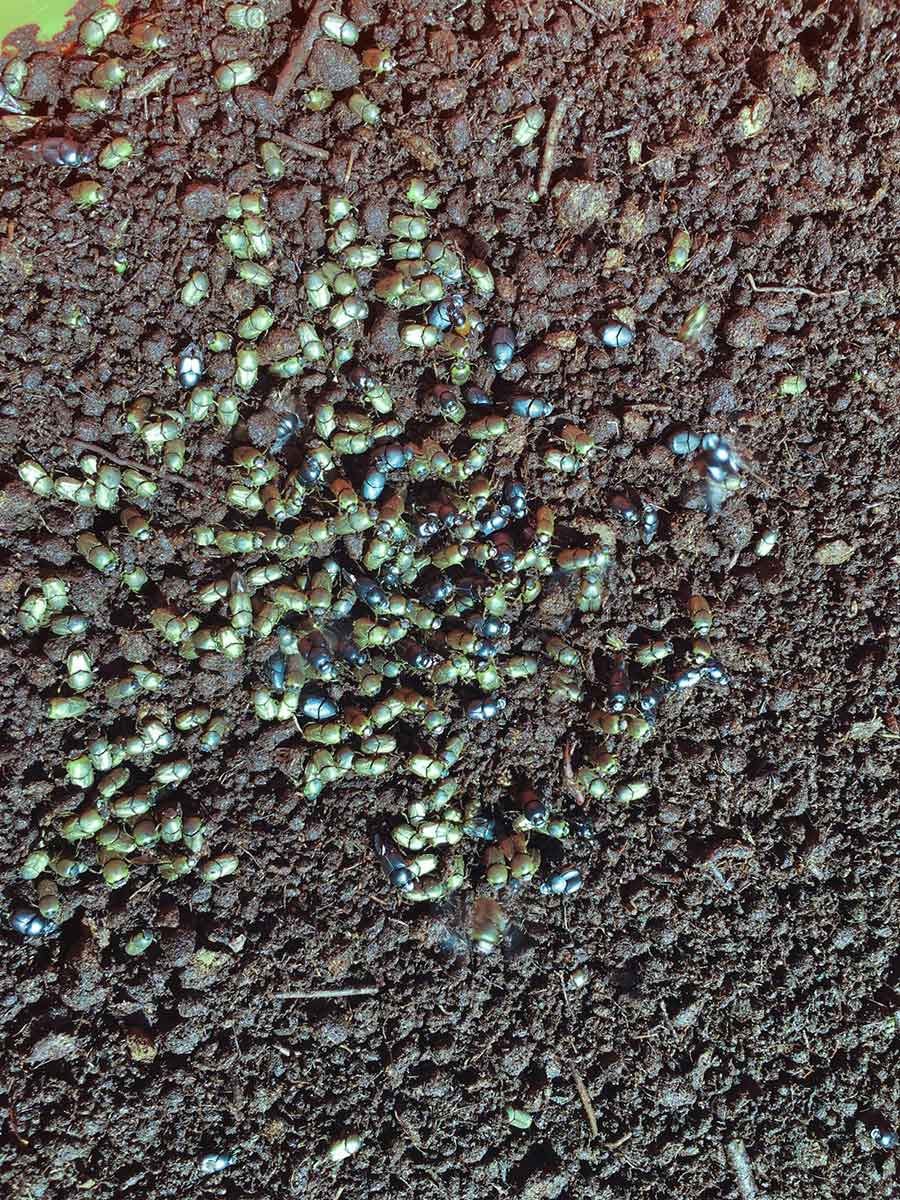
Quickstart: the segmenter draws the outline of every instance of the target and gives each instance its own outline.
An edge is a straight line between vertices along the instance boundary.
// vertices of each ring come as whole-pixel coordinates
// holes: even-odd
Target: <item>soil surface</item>
[[[151,12],[170,40],[162,51],[135,50],[126,33],[148,14],[134,10],[97,55],[32,56],[23,94],[36,127],[6,123],[0,179],[1,874],[6,911],[36,899],[19,867],[84,801],[66,780],[64,761],[96,736],[129,736],[139,715],[204,704],[229,722],[220,748],[202,755],[193,732],[178,744],[194,771],[178,793],[186,810],[206,815],[213,854],[237,854],[240,871],[217,883],[161,879],[149,853],[116,891],[94,870],[60,886],[63,907],[55,937],[2,932],[2,1193],[18,1200],[187,1196],[561,1198],[897,1196],[896,1157],[872,1141],[898,1122],[897,753],[898,242],[896,22],[889,6],[551,3],[429,5],[351,0],[343,10],[363,31],[352,50],[322,38],[281,104],[270,95],[307,13],[273,0],[264,32],[228,29],[220,6],[168,2]],[[564,901],[527,882],[496,894],[509,923],[502,947],[488,956],[472,947],[472,906],[488,896],[476,840],[462,842],[467,882],[443,902],[413,905],[389,885],[370,842],[424,786],[399,770],[371,782],[347,776],[308,800],[300,789],[309,749],[292,721],[260,722],[249,700],[273,640],[238,658],[183,659],[148,622],[154,606],[188,613],[199,588],[241,566],[194,544],[193,526],[255,527],[224,503],[234,438],[211,419],[186,426],[187,466],[139,507],[154,529],[148,542],[129,539],[116,514],[35,495],[17,474],[25,459],[79,480],[80,440],[158,473],[161,464],[125,426],[125,411],[142,396],[159,412],[186,404],[170,366],[179,349],[269,303],[281,329],[311,318],[300,274],[326,257],[323,201],[341,191],[356,205],[364,240],[382,244],[412,174],[438,188],[435,233],[493,268],[496,293],[476,303],[487,325],[510,324],[520,349],[506,377],[556,405],[552,419],[510,425],[488,470],[557,512],[559,547],[615,541],[602,611],[579,613],[575,585],[557,581],[517,620],[510,651],[538,654],[547,634],[565,636],[584,663],[585,699],[552,703],[548,658],[536,677],[503,685],[508,706],[494,722],[464,723],[465,688],[441,702],[470,741],[454,772],[465,801],[508,815],[526,785],[572,817],[562,758],[569,738],[582,764],[611,651],[655,634],[689,645],[688,595],[710,599],[714,650],[731,680],[668,699],[652,738],[620,750],[624,777],[650,781],[650,794],[630,804],[589,800],[594,839],[571,835],[560,852],[583,872],[584,888]],[[422,398],[440,363],[401,345],[389,310],[374,302],[355,346],[417,436],[448,428]],[[264,295],[239,279],[220,241],[224,197],[258,188],[266,194],[275,285]],[[65,691],[65,656],[81,644],[106,683],[141,662],[164,675],[164,692],[110,705],[97,685],[83,719],[48,721],[48,697]],[[713,512],[697,501],[696,462],[673,456],[663,439],[674,424],[725,437],[741,456],[744,487]],[[51,575],[68,580],[71,608],[93,622],[83,638],[23,633],[16,615],[25,597]],[[336,384],[333,373],[276,381],[262,369],[239,414],[251,437],[266,408],[308,410]],[[32,139],[64,134],[93,147],[128,136],[136,152],[117,169],[52,167],[20,149]],[[566,105],[546,196],[533,198],[548,126],[524,149],[510,135],[527,107]],[[105,114],[77,112],[71,94],[108,54],[125,59],[129,78]],[[85,564],[74,542],[87,529],[151,577],[140,594]],[[548,471],[541,457],[566,419],[590,433],[599,447],[572,477]],[[608,491],[627,489],[661,508],[660,534],[649,547],[609,512]],[[347,108],[365,48],[389,47],[397,69],[360,82],[382,117],[369,127]],[[325,150],[327,159],[283,147],[284,179],[266,179],[257,147],[280,132]],[[212,71],[239,55],[258,67],[252,85],[219,93]],[[607,350],[599,330],[614,313],[637,331],[628,350]],[[188,309],[178,292],[196,269],[213,281],[208,302]],[[68,190],[81,179],[101,180],[107,199],[79,209]],[[207,353],[209,382],[228,392],[232,357]],[[362,1148],[337,1165],[324,1155],[331,1141],[357,1133]],[[353,998],[278,998],[291,990],[372,988]],[[680,229],[692,237],[686,268],[668,270],[667,254]],[[314,84],[335,91],[331,108],[311,113],[303,99]],[[699,338],[677,337],[688,312],[710,306]],[[125,955],[125,941],[146,926],[156,939],[141,957]],[[145,96],[126,90],[166,64],[174,69]],[[200,1173],[208,1153],[236,1156],[223,1174]],[[508,1123],[507,1104],[534,1118],[527,1130]],[[768,557],[753,548],[767,529],[780,536]],[[203,203],[184,202],[194,183],[209,185]],[[473,379],[495,386],[484,356]]]

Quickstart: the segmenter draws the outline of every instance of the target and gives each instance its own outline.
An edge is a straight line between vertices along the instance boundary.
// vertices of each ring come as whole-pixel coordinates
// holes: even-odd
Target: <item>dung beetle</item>
[[[672,453],[678,456],[686,456],[693,453],[699,449],[702,441],[701,437],[684,426],[677,426],[666,435],[665,443]]]
[[[639,512],[635,503],[625,493],[613,493],[609,498],[609,504],[618,517],[630,524],[636,524],[639,519]]]
[[[331,629],[336,636],[335,651],[340,658],[350,666],[361,667],[368,663],[369,659],[368,653],[362,648],[357,645],[353,639],[352,628],[347,622],[337,621],[332,624]]]
[[[334,701],[322,690],[314,685],[307,685],[302,691],[300,697],[300,707],[304,716],[313,721],[324,721],[329,720],[337,714],[338,708]]]
[[[369,469],[360,486],[360,492],[362,499],[371,502],[378,500],[382,494],[387,482],[387,478],[383,471],[373,469]]]
[[[354,390],[364,392],[375,386],[376,379],[367,368],[360,364],[355,364],[347,368],[346,375],[347,381]]]
[[[492,659],[496,656],[498,648],[496,644],[490,639],[486,638],[482,638],[476,644],[472,653],[475,658],[484,661]]]
[[[416,584],[418,598],[427,606],[446,602],[450,600],[455,590],[453,582],[435,567],[429,566],[417,577]]]
[[[330,649],[322,634],[317,631],[313,631],[301,640],[299,646],[300,652],[313,669],[324,675],[329,674],[333,675],[335,671],[335,666]]]
[[[474,407],[493,407],[493,401],[490,396],[479,387],[473,385],[465,388],[464,395],[465,402]]]
[[[8,112],[18,115],[25,115],[26,109],[22,104],[7,88],[1,81],[0,84],[0,108]]]
[[[311,456],[304,459],[296,469],[297,476],[304,485],[313,486],[321,480],[322,474],[322,467],[320,462],[314,457]]]
[[[583,880],[580,870],[573,866],[565,866],[549,877],[540,887],[541,893],[545,895],[553,894],[562,895],[570,895],[580,890],[583,885]]]
[[[415,537],[425,541],[429,540],[440,532],[441,526],[440,522],[434,514],[428,513],[423,514],[418,514],[411,518],[410,523],[410,527]]]
[[[56,923],[42,916],[37,910],[22,907],[14,910],[10,917],[9,922],[12,929],[26,937],[36,938],[49,935],[55,931]]]
[[[608,707],[611,713],[621,713],[628,703],[631,694],[627,668],[624,656],[618,655],[615,659],[608,680]]]
[[[235,1155],[230,1153],[226,1154],[217,1153],[204,1156],[201,1160],[199,1167],[202,1174],[214,1174],[223,1171],[233,1165],[237,1160]]]
[[[482,616],[472,616],[466,619],[466,625],[481,637],[491,639],[508,636],[510,632],[510,625],[491,614],[486,614]]]
[[[427,318],[428,323],[441,331],[446,332],[461,325],[464,317],[465,300],[461,294],[456,293],[447,296],[432,306],[428,313]]]
[[[302,426],[303,422],[301,417],[296,412],[290,412],[282,415],[276,430],[276,434],[271,447],[273,452],[281,451]]]
[[[283,690],[286,676],[286,668],[287,666],[285,656],[280,652],[276,652],[266,663],[266,674],[273,689],[277,691]]]
[[[524,485],[515,481],[509,481],[504,485],[503,496],[504,504],[509,507],[512,516],[516,519],[520,519],[525,516],[527,511],[526,494]]]
[[[617,349],[624,349],[630,346],[635,338],[635,331],[618,321],[612,321],[603,325],[600,332],[601,339],[606,348]]]
[[[180,385],[186,389],[192,388],[198,383],[204,372],[204,362],[202,350],[196,343],[189,343],[180,353],[177,360],[177,375]]]
[[[409,891],[413,888],[415,881],[415,876],[408,861],[387,835],[379,831],[373,835],[372,841],[375,852],[392,885],[402,891]]]
[[[900,1142],[900,1138],[894,1131],[877,1126],[871,1130],[870,1135],[872,1142],[878,1149],[886,1151],[895,1149]]]
[[[473,701],[467,706],[466,714],[469,719],[475,721],[485,721],[495,718],[506,708],[507,702],[504,697],[486,697],[480,700]]]
[[[548,810],[545,802],[534,793],[529,791],[521,795],[523,817],[533,826],[540,827],[547,823],[548,815]]]
[[[504,529],[510,522],[510,513],[506,505],[499,508],[491,511],[484,515],[479,514],[474,523],[479,532],[485,537]]]
[[[526,419],[534,420],[549,416],[553,411],[553,404],[527,393],[517,393],[509,399],[510,407],[515,414]]]
[[[723,666],[718,660],[710,659],[706,663],[701,669],[703,676],[715,684],[722,686],[727,686],[730,682],[729,677]]]
[[[507,326],[497,326],[492,331],[488,340],[488,354],[493,365],[497,371],[503,371],[509,366],[515,353],[516,345],[514,332]]]
[[[344,575],[353,587],[359,599],[369,606],[376,613],[384,610],[388,605],[388,597],[379,584],[373,579],[363,576],[357,576],[351,571],[344,569]]]
[[[508,573],[514,569],[516,557],[516,548],[508,534],[504,530],[490,535],[490,540],[496,551],[494,562],[498,570],[503,573]]]
[[[681,692],[686,691],[695,686],[703,677],[703,671],[695,668],[689,668],[673,678],[671,682],[673,689]]]
[[[89,150],[72,139],[62,136],[60,137],[47,137],[23,144],[20,148],[29,158],[45,162],[51,165],[69,168],[75,168],[90,160],[93,156]]]
[[[394,649],[399,658],[413,668],[423,670],[429,670],[440,660],[440,656],[428,650],[414,639],[409,637],[400,639],[395,645]]]
[[[382,472],[404,469],[413,456],[413,451],[409,446],[398,443],[390,443],[383,446],[378,447],[370,454],[370,462],[373,469]]]
[[[478,814],[464,824],[464,831],[467,836],[490,842],[497,840],[498,830],[498,819],[493,815],[486,815]]]
[[[658,530],[659,520],[658,509],[654,506],[650,504],[646,504],[642,516],[642,530],[641,537],[644,545],[650,545],[654,539]]]

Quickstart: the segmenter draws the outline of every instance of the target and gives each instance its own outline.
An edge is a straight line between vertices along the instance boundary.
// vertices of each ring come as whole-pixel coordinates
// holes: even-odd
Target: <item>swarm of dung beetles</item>
[[[261,722],[296,722],[307,749],[300,787],[310,802],[335,781],[405,773],[409,791],[405,811],[372,841],[390,884],[409,901],[439,900],[465,883],[467,843],[488,841],[483,877],[490,888],[533,880],[546,895],[573,895],[582,885],[581,869],[541,850],[539,839],[565,844],[585,829],[584,821],[535,796],[500,820],[485,817],[453,776],[472,730],[505,717],[509,692],[525,679],[545,683],[551,701],[581,704],[589,693],[578,652],[549,637],[542,655],[522,652],[526,615],[548,586],[566,588],[581,614],[599,611],[613,559],[609,548],[557,539],[555,514],[516,481],[494,482],[491,458],[518,422],[549,422],[554,408],[546,398],[471,381],[488,364],[502,374],[518,353],[515,330],[486,322],[478,307],[495,293],[490,264],[469,260],[432,228],[440,198],[419,178],[409,181],[384,239],[364,238],[349,196],[330,196],[325,259],[304,264],[302,319],[252,302],[230,331],[203,324],[214,278],[201,261],[175,293],[192,318],[191,337],[151,395],[137,395],[124,415],[126,429],[149,462],[146,472],[112,466],[87,453],[78,461],[82,477],[54,476],[34,459],[20,464],[20,475],[38,497],[119,516],[121,530],[82,531],[75,548],[92,569],[124,583],[138,603],[149,584],[140,548],[153,540],[157,466],[182,471],[195,433],[214,420],[231,439],[231,480],[223,487],[224,521],[191,532],[210,570],[184,607],[168,602],[164,577],[144,604],[158,648],[202,664],[209,656],[240,661],[257,641],[265,646],[247,703]],[[166,690],[152,662],[105,682],[104,666],[73,645],[62,690],[48,700],[48,717],[101,723],[75,740],[65,770],[70,786],[87,794],[55,830],[56,843],[31,854],[22,877],[35,881],[37,908],[15,926],[34,937],[64,912],[58,882],[70,885],[93,866],[112,889],[151,863],[169,883],[195,872],[207,884],[232,876],[240,865],[231,853],[205,857],[206,822],[185,797],[195,752],[216,753],[229,732],[222,716],[196,704],[163,719],[147,704],[132,733],[109,741],[101,732],[119,705]],[[229,197],[218,236],[242,285],[269,292],[278,276],[278,242],[267,218],[266,186],[285,174],[277,143],[261,142],[262,187]],[[599,736],[649,737],[663,699],[702,680],[727,681],[704,647],[695,665],[632,695],[625,661],[612,663],[607,711],[591,717]],[[363,325],[377,304],[397,311],[402,346],[423,358],[423,398],[411,429],[397,417],[390,388],[367,368]],[[86,627],[58,580],[48,579],[24,596],[18,620],[29,637],[79,635]],[[276,389],[269,442],[249,434],[260,376],[269,387],[308,371],[330,373],[302,410]],[[585,795],[637,803],[649,786],[638,778],[613,786],[614,756],[594,746],[574,779]],[[552,470],[577,475],[596,449],[587,430],[553,423],[543,461]],[[657,507],[627,493],[611,493],[610,506],[650,544],[658,527]],[[496,902],[483,899],[473,921],[472,940],[486,952],[501,941],[508,922]],[[49,165],[78,166],[88,155],[61,137],[29,149]],[[215,85],[225,93],[257,78],[254,63],[233,60],[214,71]],[[321,17],[321,35],[352,47],[359,30],[336,12]],[[261,7],[230,5],[225,21],[250,31],[266,24]],[[533,105],[520,119],[512,137],[525,147],[544,123],[542,108]],[[149,52],[166,44],[163,32],[143,22],[131,30],[131,43]],[[625,350],[635,331],[613,321],[602,328],[604,345]],[[206,351],[234,363],[230,381],[205,379]],[[356,92],[347,104],[366,124],[378,122],[377,106]],[[72,198],[86,206],[105,198],[99,182],[80,181]],[[84,34],[93,49],[108,33],[102,13]],[[152,945],[152,930],[130,938],[124,952],[137,955]],[[375,72],[392,69],[381,51],[363,62]],[[654,641],[637,669],[658,670]]]

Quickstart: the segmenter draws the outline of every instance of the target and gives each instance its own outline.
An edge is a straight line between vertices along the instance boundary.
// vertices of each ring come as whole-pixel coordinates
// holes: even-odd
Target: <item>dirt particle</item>
[[[854,740],[868,740],[876,735],[883,727],[883,722],[881,717],[876,716],[870,720],[853,722],[848,732],[848,736]]]
[[[79,1052],[80,1046],[78,1038],[67,1032],[53,1032],[42,1038],[32,1046],[28,1054],[28,1063],[33,1066],[39,1066],[49,1062],[73,1058]]]
[[[458,155],[467,149],[471,141],[471,133],[468,120],[464,113],[457,113],[448,119],[446,126],[446,134],[448,146],[452,154]]]
[[[271,199],[271,209],[274,216],[279,219],[290,222],[298,220],[302,216],[307,204],[306,194],[300,189],[295,187],[281,187],[274,192]]]
[[[549,331],[544,338],[545,343],[549,346],[564,352],[571,352],[577,346],[578,340],[577,332],[570,330]]]
[[[403,130],[397,130],[398,139],[412,157],[428,170],[437,170],[441,164],[441,159],[429,142],[421,135]]]
[[[596,224],[601,223],[608,219],[611,209],[611,199],[606,187],[602,183],[585,180],[563,180],[553,188],[552,194],[556,207],[556,221],[564,230],[579,233]]]
[[[562,355],[558,349],[548,344],[540,343],[529,354],[526,360],[527,368],[530,373],[539,375],[550,374],[558,370],[562,361]]]
[[[818,75],[806,62],[797,47],[791,47],[784,51],[770,57],[766,64],[768,76],[774,91],[800,98],[817,90],[819,85]]]
[[[635,245],[644,238],[647,219],[646,214],[636,196],[629,196],[623,207],[618,227],[618,239],[624,245]]]
[[[245,54],[245,45],[242,39],[235,35],[229,34],[220,34],[213,38],[210,44],[210,50],[214,61],[219,64],[228,63],[243,58]]]
[[[360,216],[367,234],[371,237],[382,239],[387,238],[389,230],[388,226],[390,210],[388,203],[384,200],[373,199],[368,201],[361,209]]]
[[[311,76],[316,82],[333,91],[341,91],[356,85],[360,78],[360,64],[358,56],[350,47],[344,46],[328,38],[320,37],[315,41],[309,60],[308,69]]]
[[[839,566],[847,562],[855,553],[855,547],[841,538],[832,540],[820,542],[815,551],[815,559],[821,566]]]
[[[235,99],[242,113],[248,118],[270,128],[274,128],[278,125],[279,116],[275,105],[269,93],[258,87],[245,86],[235,89]]]
[[[153,1061],[158,1053],[158,1048],[151,1034],[145,1029],[133,1026],[126,1029],[126,1045],[131,1059],[136,1062],[146,1062]]]
[[[723,325],[723,334],[727,344],[736,349],[748,350],[758,348],[765,343],[768,330],[767,323],[763,315],[757,310],[752,308],[739,311],[728,318]]]
[[[204,221],[220,219],[226,214],[227,200],[223,189],[215,184],[202,182],[189,185],[182,193],[179,199],[180,210],[189,220]]]
[[[262,448],[271,446],[277,436],[281,419],[281,415],[270,408],[266,408],[252,414],[248,419],[247,426],[248,437],[252,445]]]
[[[386,308],[378,312],[372,324],[369,338],[372,349],[376,354],[387,356],[397,353],[401,349],[402,345],[399,334],[399,321],[396,314]]]
[[[466,88],[462,81],[448,78],[436,80],[432,87],[432,100],[436,107],[443,110],[447,110],[455,108],[462,104],[466,97]]]
[[[193,954],[191,963],[178,974],[183,987],[196,990],[204,990],[215,985],[231,960],[231,955],[223,952],[214,951],[207,949],[199,949]]]
[[[659,366],[659,370],[664,373],[670,369],[673,363],[680,359],[684,352],[683,344],[676,339],[652,329],[648,331],[648,345],[651,352],[656,356]]]

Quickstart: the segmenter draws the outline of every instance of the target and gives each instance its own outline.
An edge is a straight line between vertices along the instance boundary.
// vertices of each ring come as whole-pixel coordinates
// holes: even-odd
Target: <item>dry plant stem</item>
[[[584,807],[586,803],[586,797],[575,781],[571,760],[572,752],[574,748],[574,742],[570,740],[563,745],[563,782],[564,786],[579,807]]]
[[[591,7],[583,0],[573,0],[574,3],[585,12],[599,20],[601,20],[601,14]]]
[[[291,90],[305,67],[315,40],[318,35],[321,16],[332,7],[330,0],[315,0],[302,30],[292,45],[288,56],[278,76],[273,94],[274,104],[280,104]]]
[[[757,1190],[750,1161],[743,1140],[735,1139],[726,1144],[725,1149],[726,1156],[735,1176],[738,1191],[742,1200],[754,1200],[757,1196]]]
[[[308,156],[327,161],[329,157],[328,152],[321,148],[295,138],[276,130],[272,135],[272,140],[288,148]]]
[[[546,193],[552,171],[561,130],[570,102],[567,98],[558,100],[547,125],[543,153],[538,177],[536,185],[536,192],[540,196]]]
[[[76,439],[65,439],[70,447],[90,453],[94,453],[126,469],[131,469],[143,474],[156,474],[158,478],[171,482],[178,483],[202,495],[204,489],[186,478],[179,475],[161,471],[154,472],[149,466],[122,458],[101,445]]]
[[[356,152],[356,148],[354,145],[350,151],[343,181],[344,188],[346,188],[349,182],[352,173]]]
[[[569,1068],[587,1118],[592,1137],[598,1136],[598,1125],[595,1112],[591,1100],[589,1093],[579,1072],[573,1068]]]
[[[124,89],[121,97],[126,100],[132,100],[141,99],[162,89],[178,68],[176,63],[167,63],[155,69],[142,79]]]
[[[328,999],[358,996],[377,995],[381,989],[377,987],[365,987],[361,988],[329,989],[285,992],[273,994],[275,999]]]
[[[802,286],[765,286],[757,285],[752,275],[748,274],[746,278],[749,286],[754,293],[798,294],[817,298],[826,298],[849,293],[849,288],[843,288],[830,291],[824,291],[818,292]]]

